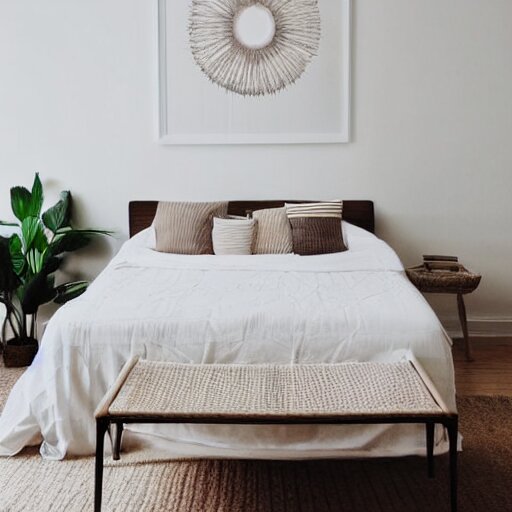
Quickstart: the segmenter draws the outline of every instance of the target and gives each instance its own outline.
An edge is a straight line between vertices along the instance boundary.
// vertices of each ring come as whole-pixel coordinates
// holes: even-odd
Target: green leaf
[[[22,224],[22,234],[24,250],[27,254],[31,249],[36,249],[41,253],[45,251],[48,246],[48,241],[46,237],[42,223],[38,217],[29,216],[25,218]]]
[[[49,244],[48,252],[52,255],[56,256],[66,252],[72,252],[84,248],[90,243],[91,239],[89,235],[71,230],[64,233],[57,234],[53,241]]]
[[[10,239],[4,237],[0,237],[0,294],[5,293],[9,294],[15,290],[19,285],[19,280],[11,261],[10,244],[11,243]]]
[[[57,294],[56,298],[53,301],[58,304],[63,304],[69,301],[74,299],[83,294],[86,290],[89,284],[87,281],[79,281],[75,282],[72,282],[61,285],[56,288]]]
[[[71,193],[68,191],[63,191],[60,195],[60,200],[52,207],[42,214],[42,218],[45,226],[55,234],[60,229],[69,226],[71,214]]]
[[[51,274],[57,271],[62,263],[63,260],[60,258],[52,256],[45,258],[41,272],[46,274],[47,275]]]
[[[57,231],[58,234],[63,234],[71,232],[94,236],[112,236],[115,232],[111,230],[89,229],[77,229],[68,227],[66,228],[62,228]]]
[[[10,256],[13,268],[15,272],[18,276],[22,275],[24,271],[26,261],[22,249],[22,242],[20,238],[17,234],[13,234],[9,240],[9,246]]]
[[[11,190],[11,206],[14,214],[22,223],[28,216],[39,217],[44,199],[42,185],[38,173],[36,173],[31,193],[24,187],[13,187]]]
[[[43,190],[41,181],[39,177],[39,173],[36,173],[33,184],[31,194],[31,215],[35,217],[39,217],[40,216],[44,198]]]
[[[5,221],[1,221],[0,219],[0,226],[16,227],[19,225],[16,223]]]
[[[36,274],[40,272],[43,268],[44,260],[44,254],[39,251],[40,250],[35,249],[31,249],[26,255],[27,261],[32,274]]]
[[[31,193],[24,187],[12,187],[11,190],[11,204],[12,210],[15,216],[22,222],[26,217],[30,215]]]
[[[32,278],[24,287],[20,295],[20,299],[23,312],[27,315],[35,314],[41,305],[51,302],[56,296],[57,292],[54,285],[54,276],[48,276],[44,273],[39,273]]]

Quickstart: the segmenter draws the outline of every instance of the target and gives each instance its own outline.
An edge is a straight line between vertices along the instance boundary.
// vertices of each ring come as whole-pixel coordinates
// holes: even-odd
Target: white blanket
[[[16,384],[0,418],[0,455],[13,455],[29,444],[42,440],[41,451],[44,458],[61,459],[67,454],[93,454],[96,436],[93,411],[127,359],[136,353],[146,358],[191,363],[302,363],[399,360],[411,351],[427,371],[447,404],[455,410],[455,396],[450,341],[430,307],[407,279],[397,256],[386,244],[369,233],[344,222],[344,234],[350,251],[332,255],[302,257],[294,255],[244,256],[182,256],[156,253],[153,249],[154,235],[150,228],[129,241],[83,296],[60,309],[49,323],[34,363]],[[424,429],[417,426],[167,426],[133,427],[174,443],[173,448],[179,455],[282,458],[396,455],[425,453]],[[442,432],[438,432],[438,452],[446,448]]]

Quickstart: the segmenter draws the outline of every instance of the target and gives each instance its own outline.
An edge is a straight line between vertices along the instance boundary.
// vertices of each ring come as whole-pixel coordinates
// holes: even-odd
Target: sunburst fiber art
[[[301,76],[319,49],[321,30],[321,23],[318,0],[192,0],[189,29],[191,50],[196,63],[211,81],[228,90],[244,96],[257,96],[274,94],[296,82]]]

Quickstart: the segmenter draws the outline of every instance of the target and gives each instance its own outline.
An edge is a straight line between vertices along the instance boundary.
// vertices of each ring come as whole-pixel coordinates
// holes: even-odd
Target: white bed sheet
[[[412,352],[430,375],[446,403],[455,411],[455,396],[450,341],[431,308],[407,279],[398,258],[392,249],[369,232],[344,223],[344,233],[350,250],[341,254],[304,257],[293,255],[243,256],[182,256],[154,252],[154,234],[151,228],[130,239],[83,296],[60,309],[48,324],[37,357],[13,389],[0,419],[0,455],[13,455],[27,445],[41,442],[41,456],[50,459],[94,452],[95,434],[93,411],[127,359],[134,354],[150,359],[195,363],[312,363],[354,361],[395,361]],[[154,436],[170,451],[169,456],[216,456],[270,458],[343,457],[423,454],[425,450],[424,428],[415,425],[341,426],[195,426],[146,425],[131,429]],[[437,451],[447,450],[442,430],[437,431]]]

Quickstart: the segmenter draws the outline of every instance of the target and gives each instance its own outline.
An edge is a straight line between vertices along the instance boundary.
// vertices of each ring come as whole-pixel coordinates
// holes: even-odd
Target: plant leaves
[[[0,220],[0,226],[15,227],[19,226],[18,225],[18,224],[13,222],[3,221]]]
[[[19,279],[15,271],[11,262],[10,243],[10,239],[4,237],[0,237],[0,293],[8,294],[14,291],[19,285]]]
[[[86,290],[89,284],[87,281],[75,281],[77,282],[72,282],[61,285],[56,288],[57,294],[56,298],[53,301],[58,304],[63,304],[69,301],[74,299],[83,294]]]
[[[72,252],[84,248],[91,242],[93,238],[101,236],[109,236],[113,235],[113,231],[92,229],[75,229],[69,226],[64,228],[60,228],[55,234],[54,238],[50,244],[49,251],[52,255],[58,255],[67,252]]]
[[[48,251],[51,255],[56,256],[66,252],[72,252],[84,248],[90,243],[91,239],[89,235],[71,230],[65,233],[57,234],[53,241],[49,245]]]
[[[40,272],[43,268],[44,260],[44,254],[39,251],[40,250],[35,249],[31,249],[26,255],[26,259],[32,274],[36,274]]]
[[[55,272],[59,269],[63,259],[56,257],[52,256],[48,257],[45,253],[41,254],[35,249],[28,252],[26,256],[27,264],[28,264],[33,275],[40,273],[42,274],[49,275]]]
[[[55,287],[55,278],[51,275],[58,270],[62,261],[58,258],[54,257],[49,257],[44,262],[41,270],[30,278],[20,290],[18,294],[22,309],[25,314],[35,314],[40,306],[49,302],[55,299],[57,295],[57,290]]]
[[[55,281],[53,276],[49,276],[44,273],[39,273],[32,278],[23,288],[20,295],[20,301],[24,314],[28,315],[37,313],[40,306],[52,301],[56,297],[57,293],[54,284]]]
[[[22,223],[28,216],[39,217],[44,199],[42,185],[38,174],[36,172],[31,192],[24,187],[19,186],[11,188],[11,206],[14,214]]]
[[[40,216],[44,198],[43,190],[41,181],[39,177],[39,173],[36,173],[35,175],[33,184],[31,192],[31,199],[30,210],[31,216],[38,217]]]
[[[20,236],[14,233],[9,240],[9,247],[10,255],[12,266],[15,272],[18,276],[22,276],[25,266],[26,262],[25,257],[22,250],[22,242]]]
[[[71,232],[94,236],[113,236],[115,232],[111,230],[89,229],[77,229],[70,227],[58,229],[57,233],[60,234]]]
[[[12,187],[11,190],[11,204],[12,210],[15,216],[22,222],[26,217],[30,215],[31,193],[24,187]]]
[[[70,225],[71,209],[71,193],[68,191],[63,191],[60,195],[60,200],[53,206],[43,213],[42,218],[44,225],[54,233],[61,229]]]
[[[62,259],[57,257],[51,256],[52,257],[47,257],[45,261],[41,270],[41,272],[46,274],[47,275],[51,274],[57,271],[62,263]]]
[[[48,248],[48,241],[46,237],[42,223],[38,217],[29,216],[25,218],[22,224],[22,239],[25,253],[28,253],[30,250],[35,249],[42,253]]]

